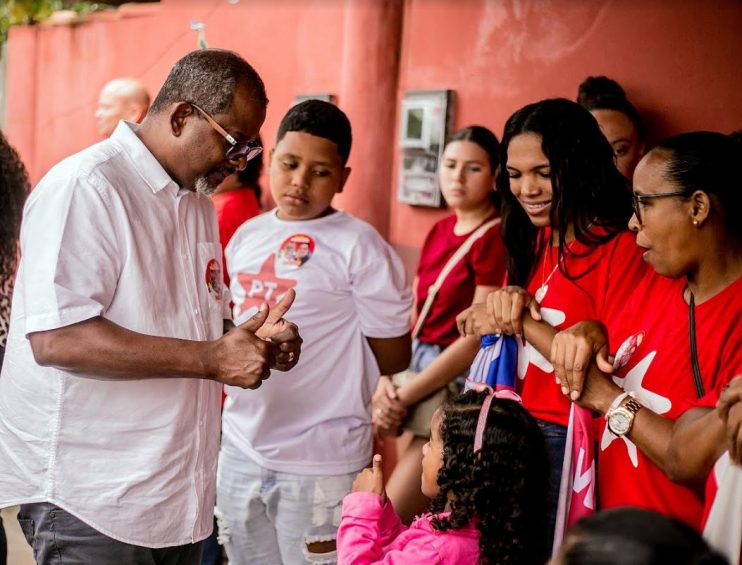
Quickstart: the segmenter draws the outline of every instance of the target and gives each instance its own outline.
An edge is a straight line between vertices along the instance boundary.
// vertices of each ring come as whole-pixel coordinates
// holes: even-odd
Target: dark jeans
[[[37,565],[199,565],[201,557],[201,542],[182,546],[154,549],[128,544],[109,538],[60,508],[50,503],[36,503],[21,506],[18,519],[27,541],[31,545]]]
[[[567,427],[542,420],[536,420],[543,434],[546,449],[550,467],[549,476],[549,489],[547,499],[547,548],[550,553],[553,543],[553,538],[559,499],[559,494],[563,462],[565,450]]]
[[[221,565],[223,561],[223,547],[217,542],[218,532],[218,525],[215,517],[214,522],[214,529],[211,535],[203,541],[203,549],[201,565]]]

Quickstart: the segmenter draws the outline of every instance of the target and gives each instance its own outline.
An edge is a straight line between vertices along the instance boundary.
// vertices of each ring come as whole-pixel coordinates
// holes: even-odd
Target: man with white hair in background
[[[96,124],[99,134],[107,139],[113,132],[120,120],[140,123],[146,114],[150,103],[149,95],[140,81],[130,77],[112,79],[101,90],[95,115]]]

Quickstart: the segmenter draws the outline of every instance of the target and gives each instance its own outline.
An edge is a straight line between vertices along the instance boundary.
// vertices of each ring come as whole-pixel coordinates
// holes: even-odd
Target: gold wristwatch
[[[614,434],[619,437],[624,436],[629,433],[633,425],[636,413],[643,407],[636,399],[630,398],[626,403],[610,411],[606,416],[608,429]]]

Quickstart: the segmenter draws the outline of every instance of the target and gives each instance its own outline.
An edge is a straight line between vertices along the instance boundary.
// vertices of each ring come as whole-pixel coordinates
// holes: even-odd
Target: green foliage
[[[14,25],[32,25],[42,21],[49,17],[56,11],[65,9],[72,10],[80,16],[92,12],[106,9],[110,7],[104,3],[84,1],[56,0],[0,0],[0,43],[6,41],[9,28]]]

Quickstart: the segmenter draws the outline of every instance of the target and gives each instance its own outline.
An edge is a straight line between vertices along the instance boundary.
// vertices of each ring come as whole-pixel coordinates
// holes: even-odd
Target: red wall
[[[206,22],[208,45],[236,50],[255,66],[265,81],[271,101],[263,132],[266,145],[271,147],[278,123],[296,93],[334,93],[355,124],[351,179],[340,204],[375,224],[395,245],[412,269],[426,231],[445,211],[414,208],[395,203],[398,160],[396,119],[402,92],[409,89],[452,89],[456,91],[455,127],[481,122],[499,134],[508,115],[525,104],[552,95],[573,98],[580,81],[589,74],[605,74],[618,80],[648,119],[654,138],[679,131],[704,128],[728,131],[742,127],[742,76],[738,59],[742,45],[742,2],[735,0],[652,0],[243,0],[233,5],[224,0],[166,0],[154,5],[131,5],[73,26],[12,29],[8,52],[7,133],[30,168],[34,182],[59,159],[97,140],[92,116],[100,87],[109,79],[127,74],[141,78],[154,95],[175,60],[196,47],[196,33],[189,28],[192,17]]]
[[[455,127],[478,123],[489,127],[500,137],[506,118],[523,105],[543,98],[559,96],[575,99],[578,84],[589,74],[604,74],[619,81],[647,120],[652,138],[657,139],[677,132],[698,129],[729,131],[742,128],[742,75],[739,57],[742,52],[742,3],[736,0],[701,2],[678,0],[596,0],[486,1],[408,0],[406,5],[399,90],[449,88],[456,91]],[[427,227],[445,212],[422,211],[401,205],[392,205],[390,238],[407,257],[422,244]]]

